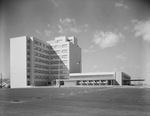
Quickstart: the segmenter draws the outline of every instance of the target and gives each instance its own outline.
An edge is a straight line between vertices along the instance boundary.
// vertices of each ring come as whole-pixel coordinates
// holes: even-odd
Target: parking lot
[[[60,88],[53,88],[45,87],[37,88],[11,89],[1,89],[0,92],[0,116],[150,116],[150,90],[149,88],[129,87],[123,87],[111,86],[103,87],[105,86],[101,87],[74,87],[68,88],[64,87]]]

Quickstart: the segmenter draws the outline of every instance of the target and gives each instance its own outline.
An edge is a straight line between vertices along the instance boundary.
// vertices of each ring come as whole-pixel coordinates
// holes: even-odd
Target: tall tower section
[[[81,49],[77,44],[77,39],[74,37],[68,37],[64,36],[62,37],[58,37],[54,39],[56,40],[50,41],[46,41],[51,45],[50,54],[50,73],[51,79],[55,80],[58,79],[69,79],[69,74],[72,73],[80,73],[81,71]]]
[[[50,76],[49,73],[49,65],[50,65],[49,61],[50,53],[49,54],[50,45],[47,43],[41,40],[35,38],[33,37],[23,36],[21,37],[11,38],[10,41],[10,70],[11,88],[18,88],[32,86],[46,86],[48,82]]]
[[[30,76],[31,70],[31,66],[30,68],[31,60],[31,42],[29,37],[25,36],[21,37],[13,38],[10,39],[10,73],[11,79],[10,77],[11,88],[15,88],[26,87],[30,85],[31,85],[31,74]]]

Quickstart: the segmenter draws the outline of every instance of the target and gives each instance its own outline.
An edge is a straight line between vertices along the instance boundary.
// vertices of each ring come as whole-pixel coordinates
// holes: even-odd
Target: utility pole
[[[1,74],[1,89],[2,87],[2,72]]]
[[[58,69],[58,73],[59,77],[58,75],[59,81],[59,88],[60,86],[60,73],[59,75],[60,71],[60,60],[59,58]]]

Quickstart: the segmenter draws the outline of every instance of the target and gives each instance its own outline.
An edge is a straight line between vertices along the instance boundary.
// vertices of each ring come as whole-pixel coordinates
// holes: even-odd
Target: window
[[[27,78],[30,79],[30,75],[27,75]]]
[[[49,63],[54,64],[58,64],[58,61],[52,61]]]
[[[30,72],[30,69],[27,69],[27,72]]]
[[[30,67],[30,63],[27,63],[27,67]]]
[[[63,48],[67,48],[67,44],[63,44],[62,47]]]
[[[60,50],[57,50],[56,53],[59,54],[60,52]]]
[[[67,60],[63,60],[63,63],[66,64],[67,64]]]
[[[50,59],[59,59],[59,56],[51,56]]]
[[[57,40],[57,43],[62,42],[61,38],[60,40]]]
[[[29,40],[28,38],[27,43],[30,43],[30,39]]]
[[[62,53],[67,53],[67,49],[63,50],[62,49]]]
[[[56,66],[51,66],[51,69],[58,69],[60,67]]]
[[[52,54],[53,54],[57,53],[54,51],[49,52]]]
[[[46,48],[50,49],[49,48],[51,47],[47,45],[46,44]]]
[[[56,46],[52,47],[56,49],[60,47],[59,45],[54,45]]]
[[[34,42],[35,44],[39,44],[38,43],[35,39]]]
[[[51,74],[58,74],[58,71],[51,71]]]
[[[62,58],[66,59],[67,57],[67,55],[62,55]]]
[[[30,49],[30,47],[31,46],[27,45],[27,49]]]
[[[31,58],[27,57],[27,61],[30,61],[30,59]]]
[[[30,51],[27,51],[27,55],[30,55]]]
[[[27,85],[30,85],[30,81],[27,81]]]
[[[67,69],[67,66],[63,65],[64,66],[60,66],[61,69]]]

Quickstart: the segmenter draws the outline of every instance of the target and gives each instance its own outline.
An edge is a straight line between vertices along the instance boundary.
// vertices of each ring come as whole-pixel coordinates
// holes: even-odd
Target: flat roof
[[[145,81],[145,79],[131,79],[128,81]]]
[[[70,73],[70,76],[90,76],[94,75],[92,76],[97,75],[114,75],[116,73],[114,72],[94,72],[96,73],[93,72],[91,73]]]

